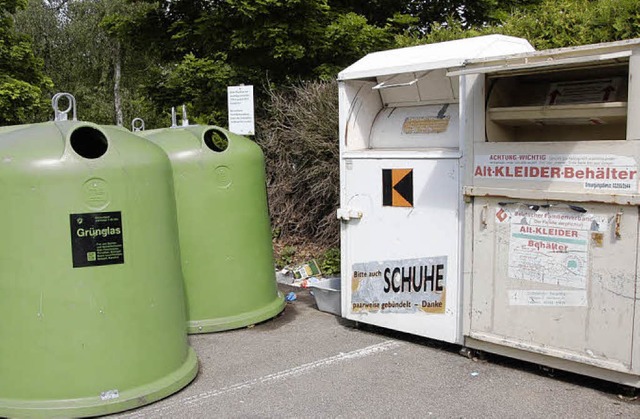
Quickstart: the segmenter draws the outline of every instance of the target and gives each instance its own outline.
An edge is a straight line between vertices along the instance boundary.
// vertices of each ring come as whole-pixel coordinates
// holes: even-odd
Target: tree
[[[339,223],[334,214],[339,201],[339,151],[337,138],[338,134],[338,90],[336,81],[323,82],[315,81],[301,83],[288,89],[268,90],[270,100],[266,107],[268,117],[260,120],[258,142],[263,148],[267,160],[268,190],[272,223],[276,237],[289,244],[313,243],[326,249],[339,244]]]
[[[503,27],[497,29],[502,33],[527,38],[538,49],[542,49],[581,45],[634,38],[640,36],[640,11],[637,0],[566,0],[558,1],[544,0],[535,14],[518,11],[505,21]]]
[[[516,9],[498,24],[478,26],[466,28],[459,22],[450,20],[444,24],[435,25],[430,33],[420,39],[405,37],[402,41],[404,46],[422,43],[439,42],[467,37],[496,33],[525,38],[537,49],[556,48],[628,39],[640,36],[640,11],[637,0],[543,0],[539,5]]]
[[[149,126],[161,124],[168,125],[169,119],[163,115],[148,97],[145,87],[158,70],[156,43],[148,41],[157,31],[161,21],[156,14],[160,4],[155,2],[122,0],[88,0],[68,2],[64,0],[30,0],[26,11],[16,14],[16,27],[34,38],[34,48],[45,63],[45,70],[52,78],[57,91],[67,91],[77,98],[79,118],[102,124],[125,124],[135,117],[143,117]]]
[[[156,8],[155,4],[142,1],[132,2],[125,0],[113,0],[102,3],[104,13],[99,25],[101,29],[105,30],[107,36],[112,42],[112,48],[111,52],[113,68],[113,77],[114,107],[116,124],[122,126],[124,122],[121,85],[123,61],[129,45],[140,46],[138,38],[139,31],[137,31],[147,14]],[[131,57],[138,57],[137,50],[135,54],[130,54]]]
[[[396,34],[413,34],[417,36],[421,36],[429,33],[434,25],[440,25],[453,22],[463,28],[467,29],[477,26],[489,25],[499,23],[510,15],[515,10],[529,9],[540,3],[542,0],[480,0],[476,1],[452,0],[419,1],[409,0],[330,0],[332,9],[348,12],[354,12],[366,18],[368,22],[381,27],[387,25],[394,26]]]
[[[26,123],[42,118],[48,102],[43,91],[51,87],[51,80],[42,73],[42,61],[36,58],[33,52],[32,44],[27,36],[16,33],[12,13],[25,6],[25,2],[21,0],[6,0],[0,3],[0,125],[9,125]]]
[[[369,52],[391,47],[394,41],[390,29],[369,24],[365,18],[354,13],[332,11],[326,0],[251,0],[197,1],[176,0],[167,3],[169,24],[172,42],[169,48],[176,53],[177,64],[166,66],[164,76],[153,90],[154,101],[170,99],[191,103],[193,112],[202,117],[201,122],[225,124],[226,86],[241,83],[257,85],[256,99],[259,103],[267,97],[264,86],[290,85],[302,80],[335,78],[338,71]]]
[[[188,103],[191,119],[203,123],[226,124],[226,86],[242,83],[256,85],[257,112],[262,110],[261,102],[267,99],[266,86],[289,86],[305,80],[333,80],[340,70],[373,51],[491,33],[501,33],[528,38],[538,49],[628,38],[638,33],[637,0],[504,0],[482,0],[471,2],[460,0],[415,1],[411,0],[166,0],[29,0],[28,10],[15,15],[15,28],[33,37],[33,49],[24,36],[14,33],[9,13],[27,0],[3,1],[1,34],[5,39],[11,33],[12,40],[1,43],[4,67],[23,61],[27,67],[39,66],[30,49],[44,61],[44,73],[50,76],[59,91],[68,91],[78,98],[80,117],[101,123],[122,123],[138,116],[143,117],[149,127],[167,125],[169,107]],[[40,66],[39,75],[26,73],[7,82],[8,70],[3,69],[2,97],[22,101],[22,120],[40,109],[44,98],[54,93]]]
[[[172,41],[164,48],[173,52],[176,63],[164,66],[161,80],[150,90],[155,102],[163,102],[170,99],[177,103],[187,102],[192,104],[192,109],[202,122],[224,123],[225,86],[240,83],[257,85],[256,98],[259,103],[267,97],[264,86],[289,86],[303,80],[334,80],[339,71],[370,52],[420,42],[436,22],[443,24],[449,21],[465,30],[478,24],[485,25],[495,22],[516,8],[530,8],[542,0],[482,0],[475,2],[445,0],[425,2],[409,0],[368,1],[324,0],[174,0],[165,2],[167,23]]]

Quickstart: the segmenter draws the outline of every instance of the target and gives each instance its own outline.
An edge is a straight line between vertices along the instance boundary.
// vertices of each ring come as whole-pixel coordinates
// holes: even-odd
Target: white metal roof
[[[449,76],[468,74],[506,72],[545,67],[568,66],[599,61],[611,61],[624,59],[630,56],[633,50],[640,47],[640,38],[626,40],[552,49],[521,53],[509,55],[489,57],[478,57],[467,61],[460,67],[449,72]]]
[[[470,59],[505,55],[509,54],[533,51],[535,50],[527,40],[515,37],[499,35],[487,35],[477,37],[411,47],[382,51],[369,54],[339,73],[338,79],[343,80],[367,78],[395,74],[461,66],[465,61]]]

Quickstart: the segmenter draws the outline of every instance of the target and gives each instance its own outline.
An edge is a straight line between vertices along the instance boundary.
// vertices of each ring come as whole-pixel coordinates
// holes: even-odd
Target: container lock
[[[349,208],[340,208],[336,210],[337,219],[344,221],[348,221],[352,219],[360,219],[363,217],[363,213],[360,211]]]

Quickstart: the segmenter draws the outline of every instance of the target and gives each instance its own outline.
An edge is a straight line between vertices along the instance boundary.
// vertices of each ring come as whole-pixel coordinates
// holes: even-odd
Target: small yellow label
[[[405,119],[402,128],[402,132],[405,134],[432,134],[445,132],[448,128],[450,117],[447,116],[442,118],[426,117],[410,117]]]
[[[603,233],[592,233],[592,241],[595,247],[603,247],[604,235]]]

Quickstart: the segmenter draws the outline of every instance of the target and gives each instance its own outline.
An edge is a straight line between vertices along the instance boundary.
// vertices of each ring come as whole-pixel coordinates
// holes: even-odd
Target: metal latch
[[[339,208],[336,212],[337,217],[339,220],[348,221],[352,219],[361,219],[363,215],[364,214],[360,211],[349,208]]]

